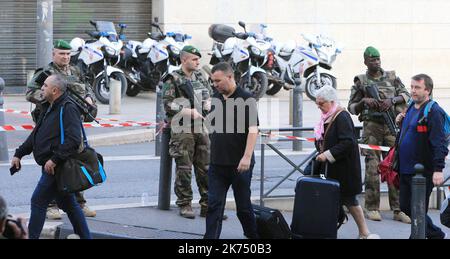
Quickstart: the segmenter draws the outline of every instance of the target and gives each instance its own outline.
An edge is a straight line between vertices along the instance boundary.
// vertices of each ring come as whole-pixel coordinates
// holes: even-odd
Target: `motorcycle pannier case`
[[[339,212],[340,196],[340,187],[337,181],[314,176],[302,176],[297,181],[295,192],[294,206],[291,226],[291,230],[293,238],[320,239],[324,238],[333,239],[337,239],[337,229]]]
[[[252,204],[253,208],[255,214],[258,234],[261,239],[290,239],[291,235],[289,227],[283,216],[280,211],[275,209],[260,206]]]
[[[228,38],[233,37],[234,37],[233,33],[235,32],[235,29],[232,27],[222,24],[213,24],[209,27],[208,32],[209,36],[216,41],[222,43],[224,43]]]

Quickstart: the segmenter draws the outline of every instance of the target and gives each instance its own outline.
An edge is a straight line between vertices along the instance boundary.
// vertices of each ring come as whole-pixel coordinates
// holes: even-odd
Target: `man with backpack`
[[[448,145],[446,133],[444,129],[448,123],[448,116],[442,108],[434,101],[430,99],[433,88],[433,81],[427,74],[420,74],[413,77],[411,81],[411,93],[412,103],[404,114],[402,113],[397,116],[396,121],[401,123],[401,129],[397,144],[398,148],[398,154],[400,181],[400,207],[407,215],[411,215],[412,179],[415,173],[414,166],[419,163],[423,165],[425,169],[424,176],[426,179],[426,211],[428,211],[429,199],[434,185],[440,185],[444,182],[443,170],[445,166],[445,158],[448,153]],[[426,225],[425,234],[427,239],[444,239],[446,235],[440,228],[434,225],[430,217],[426,214]]]
[[[395,71],[384,71],[381,67],[380,54],[378,50],[371,46],[366,48],[364,55],[364,63],[367,67],[367,73],[355,76],[347,111],[358,116],[359,120],[363,122],[363,131],[362,140],[364,144],[376,145],[393,146],[395,142],[396,132],[394,121],[397,114],[405,110],[410,97],[407,90],[399,78],[395,75]],[[378,221],[382,220],[379,210],[380,204],[380,176],[377,170],[381,156],[381,151],[369,150],[365,149],[361,153],[365,158],[365,209],[366,217],[371,220]],[[388,184],[389,203],[391,210],[393,210],[393,219],[399,221],[406,223],[411,223],[410,219],[405,213],[400,210],[399,201],[399,190],[392,184]]]

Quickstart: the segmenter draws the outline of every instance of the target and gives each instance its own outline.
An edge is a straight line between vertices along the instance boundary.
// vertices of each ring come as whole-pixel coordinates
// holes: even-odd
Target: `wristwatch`
[[[396,103],[397,102],[395,97],[391,99],[392,104],[395,105]]]

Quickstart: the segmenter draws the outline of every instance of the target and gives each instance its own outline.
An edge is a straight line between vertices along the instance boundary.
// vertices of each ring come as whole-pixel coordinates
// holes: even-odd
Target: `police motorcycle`
[[[296,43],[293,41],[288,41],[284,43],[272,41],[271,55],[273,55],[274,62],[268,64],[274,64],[271,66],[267,66],[266,70],[269,75],[269,83],[270,87],[266,93],[270,95],[273,95],[277,93],[283,88],[286,90],[290,90],[296,85],[301,85],[302,82],[300,72],[300,66],[305,59],[302,57],[296,47]]]
[[[212,50],[210,64],[214,65],[220,62],[229,62],[235,71],[235,79],[239,86],[249,91],[257,100],[265,94],[268,84],[267,74],[263,67],[267,60],[267,53],[271,44],[263,40],[257,40],[254,33],[247,33],[244,22],[239,21],[239,25],[243,28],[245,32],[236,33],[234,28],[223,24],[214,24],[210,26],[208,32],[210,37],[214,40]]]
[[[90,21],[90,24],[95,27],[95,31],[85,31],[92,39],[85,42],[83,39],[77,37],[71,40],[70,44],[72,48],[71,55],[71,64],[79,67],[85,79],[92,87],[97,100],[104,104],[109,104],[110,88],[110,80],[113,79],[120,81],[121,87],[121,91],[122,97],[127,88],[127,80],[122,70],[116,67],[120,60],[120,50],[122,49],[123,43],[119,36],[127,25],[120,24],[121,31],[118,35],[112,22],[106,21]]]
[[[336,77],[331,72],[332,65],[336,59],[336,56],[341,52],[341,48],[337,46],[335,41],[331,38],[321,34],[317,35],[308,35],[302,34],[303,38],[307,41],[308,45],[299,47],[298,51],[304,60],[300,63],[299,72],[304,83],[305,94],[312,100],[315,101],[317,91],[325,85],[329,85],[336,89]]]
[[[133,41],[129,41],[123,51],[123,59],[119,65],[124,69],[128,82],[128,88],[126,92],[127,96],[135,96],[141,91],[155,91],[158,83],[166,77],[170,73],[175,70],[180,69],[181,66],[180,53],[183,47],[188,44],[188,40],[192,38],[191,36],[177,32],[170,32],[164,33],[158,24],[154,22],[151,25],[159,30],[155,33],[148,33],[148,38],[143,42]]]
[[[258,39],[263,40],[268,43],[270,47],[267,53],[267,62],[264,63],[263,68],[266,71],[268,79],[268,86],[266,94],[270,95],[274,95],[282,89],[288,90],[292,89],[295,84],[300,84],[298,81],[299,76],[298,71],[298,64],[302,60],[297,54],[294,59],[292,56],[296,46],[295,42],[282,43],[275,40],[267,35],[267,25],[263,24],[258,24],[254,31]]]

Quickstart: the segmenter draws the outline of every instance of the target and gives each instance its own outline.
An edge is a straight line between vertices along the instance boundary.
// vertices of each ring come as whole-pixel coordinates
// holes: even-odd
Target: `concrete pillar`
[[[36,41],[37,45],[36,58],[36,63],[37,67],[43,67],[52,61],[53,39],[53,0],[37,0],[37,30]]]

